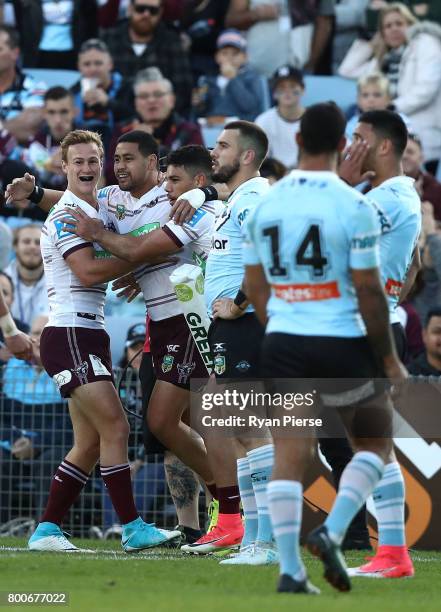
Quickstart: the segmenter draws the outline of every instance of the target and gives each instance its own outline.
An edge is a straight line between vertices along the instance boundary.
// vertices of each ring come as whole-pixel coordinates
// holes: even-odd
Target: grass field
[[[321,564],[305,553],[305,558],[312,582],[322,589],[321,597],[275,593],[277,567],[237,567],[219,566],[218,561],[208,557],[187,557],[176,551],[157,549],[137,555],[127,555],[122,552],[118,542],[84,541],[73,540],[78,546],[92,548],[96,553],[86,555],[30,552],[25,550],[25,539],[3,537],[0,541],[0,591],[55,592],[69,592],[70,602],[64,609],[97,612],[112,610],[127,612],[142,610],[146,612],[204,611],[241,612],[277,611],[292,610],[314,612],[380,612],[418,610],[428,612],[441,610],[441,553],[427,552],[413,552],[416,574],[413,579],[389,580],[353,579],[353,591],[343,594],[334,591],[321,577]],[[362,554],[350,553],[347,557],[348,565],[357,565],[364,558]],[[33,607],[13,604],[12,608],[21,610]],[[45,610],[56,606],[44,606]]]

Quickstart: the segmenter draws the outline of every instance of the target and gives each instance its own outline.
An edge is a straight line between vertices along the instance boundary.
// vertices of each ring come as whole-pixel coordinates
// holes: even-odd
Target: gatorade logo
[[[187,285],[180,283],[182,284],[177,284],[175,287],[175,292],[177,297],[179,301],[185,302],[190,301],[193,297],[193,292],[191,288]]]

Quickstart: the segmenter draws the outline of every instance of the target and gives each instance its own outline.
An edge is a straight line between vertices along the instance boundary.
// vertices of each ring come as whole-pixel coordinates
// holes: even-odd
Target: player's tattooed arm
[[[407,372],[397,355],[389,319],[389,310],[386,298],[381,282],[378,267],[369,269],[359,269],[351,271],[352,279],[357,296],[359,309],[367,331],[367,336],[378,362],[383,369],[387,377],[393,380],[401,380],[407,377]]]
[[[413,286],[418,272],[422,266],[421,260],[420,251],[417,245],[414,250],[411,263],[407,274],[406,279],[401,291],[400,296],[399,302],[401,303],[405,301]]]
[[[262,325],[266,325],[267,321],[267,304],[270,297],[271,290],[266,278],[263,266],[259,264],[257,265],[247,265],[245,279],[246,293],[249,300],[254,307],[258,318]]]

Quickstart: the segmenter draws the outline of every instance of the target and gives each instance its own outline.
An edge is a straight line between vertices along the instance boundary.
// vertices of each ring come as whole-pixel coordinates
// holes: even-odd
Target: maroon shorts
[[[55,381],[62,397],[69,397],[73,389],[82,385],[103,380],[108,380],[114,383],[112,368],[109,337],[105,330],[77,327],[45,327],[40,340],[40,354],[43,365],[47,372]]]
[[[156,378],[173,384],[181,388],[190,389],[190,379],[208,379],[207,370],[194,341],[183,314],[159,321],[150,320],[150,346]]]

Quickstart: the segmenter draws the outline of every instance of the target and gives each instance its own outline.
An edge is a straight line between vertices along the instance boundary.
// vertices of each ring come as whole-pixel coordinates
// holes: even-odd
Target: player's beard
[[[240,168],[240,163],[238,158],[231,164],[220,167],[218,171],[213,172],[212,177],[213,182],[227,183],[239,172]]]

